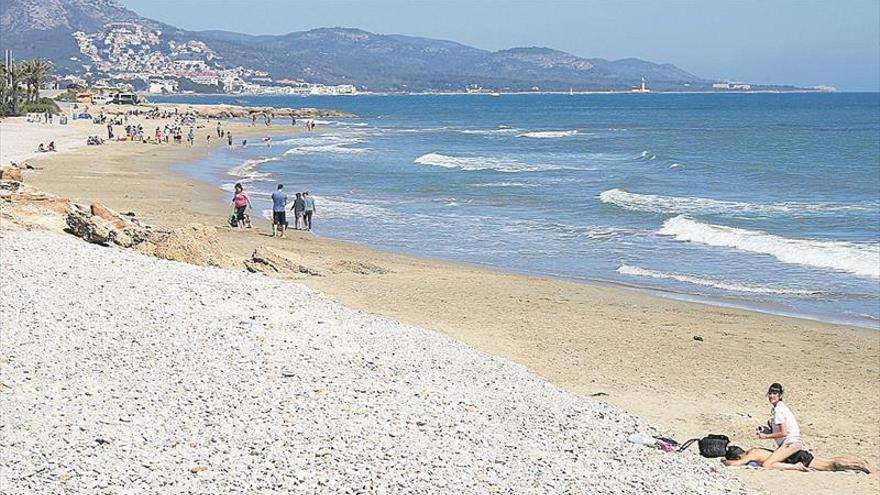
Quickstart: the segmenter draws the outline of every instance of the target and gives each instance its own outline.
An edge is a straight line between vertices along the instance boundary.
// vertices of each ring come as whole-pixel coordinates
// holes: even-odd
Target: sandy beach
[[[821,456],[850,455],[880,460],[880,332],[859,328],[664,299],[635,290],[586,285],[374,250],[363,246],[323,238],[309,233],[293,232],[287,239],[271,239],[269,223],[258,219],[253,230],[239,231],[224,226],[228,197],[215,185],[198,182],[171,171],[172,167],[203,157],[223,144],[206,142],[204,135],[213,130],[209,125],[198,131],[195,147],[122,143],[74,149],[88,134],[100,134],[102,127],[76,124],[63,129],[9,119],[0,124],[3,162],[25,159],[37,143],[55,139],[61,151],[40,156],[29,161],[39,170],[25,171],[25,184],[86,204],[97,200],[118,211],[132,211],[152,225],[181,226],[195,222],[216,227],[225,252],[234,260],[245,261],[259,247],[270,247],[289,254],[321,275],[283,274],[352,309],[442,333],[478,350],[522,365],[538,376],[565,391],[603,401],[637,415],[679,440],[721,432],[743,447],[771,443],[754,439],[754,427],[765,423],[770,409],[764,394],[770,382],[779,381],[787,388],[786,401],[799,418],[806,447]],[[879,475],[730,470],[751,488],[777,494],[877,493],[880,489]],[[256,128],[232,122],[227,127],[239,137],[291,133],[286,127]],[[320,225],[320,203],[315,223]]]

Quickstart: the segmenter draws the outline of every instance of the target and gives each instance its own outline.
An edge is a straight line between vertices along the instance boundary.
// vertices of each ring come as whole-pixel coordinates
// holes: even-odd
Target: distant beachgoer
[[[192,146],[194,143],[195,136],[194,135],[194,128],[190,127],[187,137],[187,139],[188,143]]]
[[[53,152],[57,151],[55,145],[54,141],[52,141],[48,144],[47,151],[49,152]]]
[[[211,140],[211,135],[209,134],[207,134],[206,139],[207,137],[206,141],[207,139],[207,144],[210,144]]]
[[[314,198],[310,194],[308,190],[303,193],[304,209],[304,222],[306,230],[312,230],[312,217],[315,210],[315,205]]]
[[[222,138],[222,123],[219,121],[218,121],[216,130],[218,138]]]
[[[272,143],[271,137],[264,137],[263,140],[264,143],[266,143],[267,147],[271,148],[271,141]]]
[[[37,152],[43,153],[41,152],[46,152],[46,149],[44,143],[41,143],[38,145]]]
[[[225,135],[227,135],[227,139],[228,147],[231,148],[233,147],[232,135],[231,132],[229,132]]]
[[[234,196],[232,201],[235,211],[235,216],[238,228],[251,227],[249,218],[246,214],[247,208],[251,207],[251,203],[247,195],[243,191],[243,187],[240,183],[236,183],[234,187]]]
[[[295,199],[293,205],[291,209],[294,213],[295,217],[295,229],[300,230],[305,227],[301,227],[303,224],[303,217],[305,208],[305,204],[301,193],[296,193]]]
[[[251,126],[255,126],[256,124],[256,114],[252,114],[252,119]]]
[[[272,236],[275,237],[276,233],[280,233],[280,237],[284,238],[284,231],[286,224],[286,206],[288,197],[283,191],[284,186],[282,184],[278,184],[276,192],[273,192],[271,196],[273,203],[273,232]]]
[[[805,450],[800,450],[782,461],[783,469],[805,471],[813,470],[818,471],[859,471],[869,474],[878,470],[869,460],[841,456],[830,458],[818,457]],[[759,447],[753,447],[747,451],[735,446],[728,446],[725,458],[722,463],[727,466],[744,466],[750,463],[764,464],[774,451]]]
[[[112,140],[114,137],[113,128],[112,124],[108,124],[107,126],[108,136],[108,140]]]
[[[294,116],[291,116],[291,126],[295,126],[296,124],[296,120]]]

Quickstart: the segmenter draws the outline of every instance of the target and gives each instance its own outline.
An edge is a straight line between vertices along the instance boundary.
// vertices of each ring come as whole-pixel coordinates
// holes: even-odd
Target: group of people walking
[[[294,214],[294,229],[311,231],[312,226],[312,217],[316,210],[315,201],[308,191],[295,193],[290,209]],[[273,204],[273,215],[272,219],[273,229],[272,236],[284,237],[284,232],[289,226],[286,215],[289,198],[284,189],[284,184],[278,184],[275,192],[271,196]],[[249,197],[244,193],[244,189],[241,183],[236,183],[234,187],[234,193],[232,204],[234,211],[230,216],[230,223],[240,228],[251,228],[251,222],[247,210],[252,207]]]
[[[312,227],[312,217],[316,209],[314,200],[308,191],[295,193],[295,198],[292,203],[290,210],[294,212],[294,228],[297,230],[305,230],[310,231]],[[284,238],[284,230],[289,227],[286,218],[286,208],[289,200],[288,195],[284,192],[284,188],[283,184],[278,184],[276,191],[272,194],[273,208],[273,237],[277,235]]]

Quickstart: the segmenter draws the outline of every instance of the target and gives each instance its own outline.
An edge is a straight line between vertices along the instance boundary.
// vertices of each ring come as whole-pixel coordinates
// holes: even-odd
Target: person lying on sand
[[[37,151],[38,152],[42,153],[47,151],[44,144],[42,143],[41,142],[38,146]]]
[[[800,450],[788,458],[783,460],[779,469],[807,471],[858,471],[870,474],[878,469],[869,460],[847,457],[837,457],[827,458],[815,456],[805,450]],[[736,446],[729,446],[725,458],[722,463],[727,466],[745,466],[752,462],[763,465],[774,451],[759,447],[754,447],[746,451]]]
[[[54,141],[51,141],[48,146],[47,149],[47,151],[52,152],[57,152]]]

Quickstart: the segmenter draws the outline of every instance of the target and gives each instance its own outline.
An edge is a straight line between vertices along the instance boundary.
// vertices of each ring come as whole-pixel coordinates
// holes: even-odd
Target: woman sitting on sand
[[[251,206],[248,196],[243,191],[243,187],[240,183],[236,183],[233,190],[235,191],[232,203],[235,209],[235,215],[237,224],[239,228],[245,228],[243,227],[251,228],[250,219],[245,213],[247,208]]]
[[[793,413],[783,401],[783,389],[780,383],[773,383],[769,388],[767,394],[768,399],[772,406],[771,411],[771,417],[768,422],[769,430],[760,428],[756,436],[760,439],[773,439],[777,445],[776,449],[762,464],[764,468],[779,469],[792,469],[783,462],[799,451],[804,449],[801,442],[799,425]]]
[[[870,474],[878,469],[869,460],[846,457],[825,458],[816,456],[805,450],[800,450],[788,458],[782,461],[783,469],[806,471],[858,471]],[[735,446],[729,446],[725,458],[722,463],[727,466],[743,466],[753,462],[759,464],[764,464],[774,451],[759,447],[753,447],[747,451]]]

